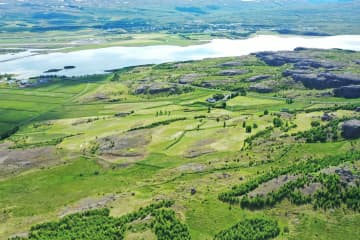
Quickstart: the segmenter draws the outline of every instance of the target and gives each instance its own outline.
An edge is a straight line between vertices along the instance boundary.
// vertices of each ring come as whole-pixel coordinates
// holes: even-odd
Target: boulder
[[[357,112],[360,112],[360,107],[358,107],[354,110]]]
[[[349,139],[353,139],[360,138],[360,120],[352,119],[354,120],[350,120],[343,123],[342,128],[342,134],[344,138]]]
[[[336,97],[351,98],[360,98],[360,85],[351,85],[349,86],[345,86],[335,89],[334,90],[334,94]]]

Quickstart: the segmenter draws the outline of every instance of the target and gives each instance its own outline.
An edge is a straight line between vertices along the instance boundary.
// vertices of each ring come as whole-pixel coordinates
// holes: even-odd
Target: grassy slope
[[[151,97],[147,99],[129,94],[125,82],[130,79],[142,79],[151,72],[160,82],[169,77],[175,78],[186,72],[206,68],[210,72],[216,73],[218,63],[234,59],[218,59],[185,64],[185,70],[176,70],[170,71],[159,68],[149,69],[143,68],[123,74],[121,82],[109,82],[111,75],[92,80],[80,79],[76,82],[62,82],[33,89],[0,89],[0,92],[10,98],[0,98],[4,104],[1,110],[7,112],[1,115],[1,124],[23,124],[19,132],[11,137],[11,142],[24,141],[28,144],[45,142],[66,134],[76,135],[64,140],[56,147],[64,151],[77,152],[77,157],[60,162],[56,166],[28,171],[16,176],[6,177],[0,181],[0,238],[3,239],[15,233],[25,232],[31,225],[56,218],[69,208],[76,208],[84,198],[101,199],[108,194],[114,193],[120,195],[116,201],[109,203],[113,215],[122,215],[147,204],[155,199],[167,197],[177,200],[174,208],[182,220],[188,224],[193,239],[210,239],[219,231],[229,227],[245,217],[256,216],[266,216],[277,219],[282,227],[288,226],[291,233],[282,233],[277,239],[338,239],[346,235],[346,239],[357,239],[359,233],[357,227],[360,222],[359,214],[340,209],[333,212],[314,211],[310,206],[295,206],[285,201],[274,208],[257,211],[244,210],[237,207],[231,207],[217,200],[218,194],[265,171],[270,171],[271,167],[286,166],[294,163],[296,159],[313,156],[319,157],[349,151],[350,143],[345,141],[322,144],[304,144],[278,140],[271,142],[272,146],[265,143],[254,146],[251,150],[240,151],[246,138],[272,124],[273,116],[260,116],[266,108],[275,113],[283,108],[296,109],[308,107],[311,97],[303,101],[301,93],[298,101],[291,105],[286,104],[284,99],[257,94],[236,98],[229,101],[227,109],[214,109],[208,114],[206,105],[198,104],[220,90],[197,88],[195,92],[174,96]],[[84,155],[82,150],[98,138],[116,134],[120,134],[137,125],[144,125],[178,117],[187,117],[186,121],[180,121],[164,126],[160,126],[150,130],[151,140],[142,158],[119,157],[110,159],[103,156]],[[321,116],[322,112],[315,112],[310,114],[300,113],[294,121],[299,126],[293,132],[309,129],[312,116]],[[125,100],[114,103],[92,99],[98,92],[106,92],[111,98],[120,96]],[[254,66],[253,75],[273,71],[280,73],[282,69]],[[249,134],[243,129],[242,124],[246,120],[247,124],[257,123],[260,127]],[[200,151],[204,149],[211,151],[193,158],[186,157],[189,151]],[[114,113],[136,111],[126,118],[115,118]],[[227,115],[231,116],[225,129],[222,120],[217,122],[216,118],[222,118]],[[74,125],[75,122],[96,117],[98,120]],[[172,111],[170,116],[155,116],[160,111]],[[344,103],[345,99],[328,99],[328,102],[336,101]],[[197,192],[193,197],[190,193],[190,188],[196,188]],[[207,115],[202,122],[194,116]],[[258,165],[250,167],[248,161],[256,161]],[[34,128],[36,122],[44,124]],[[360,141],[354,141],[357,147]],[[168,148],[174,141],[177,143]]]

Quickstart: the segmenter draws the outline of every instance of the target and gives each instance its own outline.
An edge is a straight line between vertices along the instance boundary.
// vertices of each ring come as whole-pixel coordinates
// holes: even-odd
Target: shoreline
[[[6,59],[0,60],[2,64],[2,73],[9,73],[16,74],[23,79],[41,75],[49,69],[55,69],[63,66],[70,65],[76,66],[77,70],[71,70],[67,72],[66,76],[73,76],[90,75],[98,73],[102,73],[106,70],[146,64],[155,64],[178,61],[200,60],[207,58],[232,57],[247,55],[255,52],[268,51],[273,51],[292,50],[298,47],[326,49],[338,48],[346,50],[351,50],[360,51],[360,35],[342,35],[319,37],[315,37],[294,35],[266,34],[255,34],[249,38],[232,40],[230,39],[219,39],[205,40],[199,44],[193,44],[186,46],[180,46],[172,44],[162,44],[143,46],[112,46],[108,47],[98,46],[100,48],[77,50],[79,51],[64,51],[64,48],[58,49],[62,51],[49,51],[44,49],[28,50],[30,55],[26,56],[22,53],[11,55],[12,59]]]

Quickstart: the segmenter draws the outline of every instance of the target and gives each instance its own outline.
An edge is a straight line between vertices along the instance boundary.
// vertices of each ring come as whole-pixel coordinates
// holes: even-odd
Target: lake
[[[103,73],[107,70],[129,66],[160,63],[175,61],[196,60],[207,58],[238,56],[260,51],[268,51],[291,50],[297,47],[318,48],[326,49],[337,48],[360,51],[360,35],[347,35],[324,37],[284,36],[278,35],[258,35],[251,38],[239,40],[216,39],[204,44],[184,47],[163,45],[159,46],[133,47],[111,47],[107,48],[86,50],[67,53],[53,53],[38,55],[34,55],[29,51],[16,54],[0,55],[0,73],[10,73],[19,74],[19,78],[24,78],[41,75],[46,71],[50,69],[61,69],[65,66],[77,66],[73,69],[63,70],[55,74],[59,75],[74,76]]]

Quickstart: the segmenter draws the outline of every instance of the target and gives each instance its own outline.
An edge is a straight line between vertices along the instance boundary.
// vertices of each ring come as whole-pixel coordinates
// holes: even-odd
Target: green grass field
[[[202,88],[200,81],[211,81],[221,68],[220,63],[242,60],[237,58],[226,58],[187,63],[182,63],[182,67],[166,69],[164,65],[132,68],[120,73],[120,80],[112,81],[113,74],[102,76],[61,81],[28,89],[0,88],[0,128],[3,133],[18,125],[20,129],[0,143],[0,153],[8,154],[5,149],[11,147],[12,164],[0,155],[0,163],[6,174],[0,178],[0,239],[29,232],[32,225],[57,220],[68,213],[88,210],[92,205],[109,207],[111,216],[123,216],[160,199],[172,199],[176,203],[171,207],[179,220],[187,225],[192,239],[212,239],[218,233],[248,218],[265,218],[277,221],[281,232],[275,239],[359,239],[360,214],[343,206],[334,210],[314,210],[311,204],[297,205],[286,199],[271,207],[255,210],[247,209],[220,201],[218,195],[274,169],[292,166],[300,161],[342,154],[359,149],[360,140],[347,141],[342,138],[324,143],[307,143],[294,137],[297,133],[312,129],[311,123],[315,120],[319,121],[325,111],[316,109],[320,107],[332,107],[336,104],[359,103],[359,101],[329,97],[317,98],[311,91],[295,89],[297,96],[292,104],[286,103],[286,97],[248,92],[247,96],[236,96],[228,101],[225,108],[213,107],[205,101],[217,93],[227,94],[234,91],[223,85],[212,88]],[[152,76],[154,82],[174,82],[183,75],[194,73],[198,69],[205,69],[206,76],[200,76],[192,91],[179,94],[132,94],[145,76]],[[270,73],[280,77],[283,67],[275,68],[263,65],[251,56],[246,59],[248,68],[253,71],[251,75]],[[45,149],[53,149],[59,157],[46,163],[37,164],[38,154]],[[128,239],[154,238],[153,233],[146,229],[127,233]],[[272,129],[268,135],[258,135],[274,125],[273,121],[278,115],[282,121],[282,127]],[[360,117],[355,111],[336,110],[332,112],[338,116]],[[235,76],[236,87],[248,87],[247,76]],[[344,164],[358,175],[359,161]],[[111,202],[105,199],[112,194],[116,196]],[[23,165],[25,151],[28,163]],[[307,112],[302,110],[312,108],[316,110]],[[128,131],[138,127],[146,129]],[[252,138],[252,145],[245,144]],[[305,98],[309,91],[312,97]],[[245,126],[252,126],[249,132]],[[314,99],[320,103],[311,103]],[[103,98],[96,97],[103,93]]]

